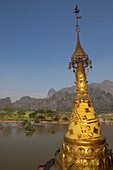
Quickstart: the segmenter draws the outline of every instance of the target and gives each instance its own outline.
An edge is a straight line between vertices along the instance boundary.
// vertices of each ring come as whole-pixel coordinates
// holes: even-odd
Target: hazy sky
[[[47,92],[51,88],[58,90],[64,87],[74,85],[75,78],[73,72],[68,69],[68,64],[74,51],[76,43],[75,22],[75,17],[73,13],[76,3],[80,9],[80,16],[82,16],[82,20],[80,22],[80,37],[82,46],[89,55],[89,56],[93,61],[93,69],[90,73],[88,79],[89,82],[101,82],[106,79],[113,81],[113,0],[40,0],[0,0],[0,98],[10,96],[13,101],[20,98],[22,96],[27,95],[38,98],[46,96]]]

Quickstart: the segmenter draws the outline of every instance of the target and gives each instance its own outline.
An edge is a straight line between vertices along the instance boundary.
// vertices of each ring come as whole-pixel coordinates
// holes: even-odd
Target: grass
[[[103,115],[99,116],[99,118],[108,119],[113,120],[113,115]]]

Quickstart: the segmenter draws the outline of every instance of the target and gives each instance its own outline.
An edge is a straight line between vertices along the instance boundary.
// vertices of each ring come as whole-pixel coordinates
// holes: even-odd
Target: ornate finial
[[[77,4],[76,6],[73,13],[76,13],[76,31],[79,32],[78,19],[79,19],[83,18],[80,16],[79,18],[78,14],[80,11],[78,8]]]
[[[81,47],[80,43],[79,34],[80,29],[78,24],[78,20],[82,18],[81,16],[78,16],[78,14],[80,11],[78,8],[77,4],[76,6],[73,13],[77,14],[76,15],[76,29],[75,29],[77,32],[77,48],[80,48]]]
[[[87,55],[81,46],[79,36],[79,29],[78,20],[82,18],[81,16],[78,16],[78,14],[80,11],[77,6],[76,4],[76,6],[73,13],[77,14],[76,15],[76,25],[77,37],[77,41],[76,48],[74,52],[74,53],[71,58],[71,63],[70,61],[68,69],[72,69],[70,68],[73,67],[73,72],[75,72],[76,74],[77,65],[79,61],[82,61],[83,63],[84,68],[88,67],[89,65],[91,69],[92,67],[92,61],[90,60],[89,59],[88,55]]]

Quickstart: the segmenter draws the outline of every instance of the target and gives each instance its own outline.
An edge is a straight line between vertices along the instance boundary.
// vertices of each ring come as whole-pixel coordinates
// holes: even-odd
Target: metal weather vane
[[[78,14],[80,11],[78,8],[77,4],[76,7],[74,10],[73,15],[75,12],[76,16],[76,31],[79,31],[78,22],[78,20],[82,18],[82,16],[78,16]]]

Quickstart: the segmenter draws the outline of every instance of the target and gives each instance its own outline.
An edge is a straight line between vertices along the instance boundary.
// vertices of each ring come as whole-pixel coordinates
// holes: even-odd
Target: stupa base
[[[111,170],[113,169],[112,164],[112,155],[111,150],[108,150],[108,145],[105,138],[104,137],[101,139],[94,141],[82,141],[72,140],[66,137],[64,137],[64,141],[62,145],[62,149],[60,150],[60,154],[58,154],[55,158],[55,165],[54,169],[57,170],[95,170]]]

